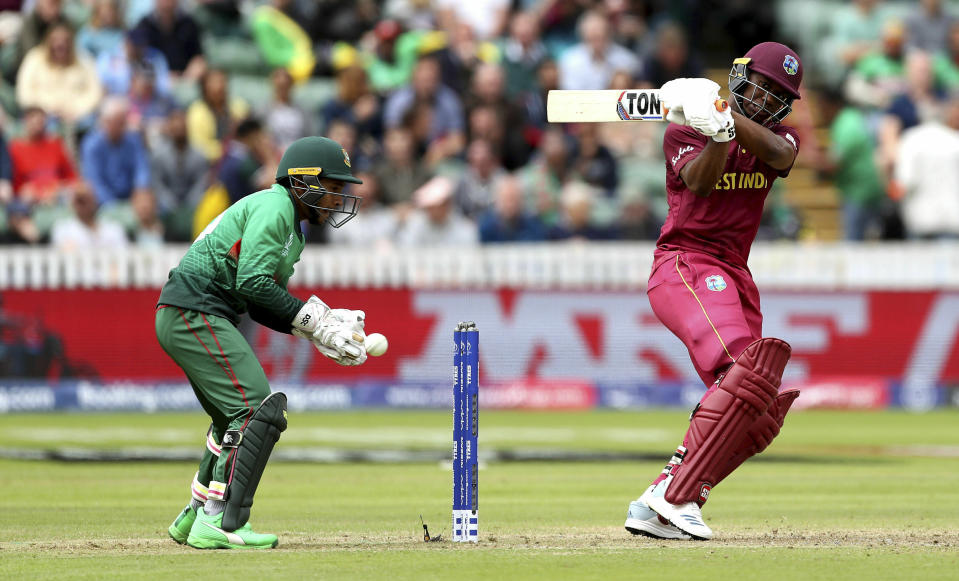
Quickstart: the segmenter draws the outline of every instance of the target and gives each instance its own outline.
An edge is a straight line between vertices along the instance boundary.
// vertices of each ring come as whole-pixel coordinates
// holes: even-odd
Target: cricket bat
[[[641,90],[550,90],[547,99],[547,121],[553,123],[561,123],[637,121],[665,121],[668,110],[661,103],[658,89],[645,89]],[[729,105],[724,99],[718,99],[715,104],[718,111],[724,111]]]

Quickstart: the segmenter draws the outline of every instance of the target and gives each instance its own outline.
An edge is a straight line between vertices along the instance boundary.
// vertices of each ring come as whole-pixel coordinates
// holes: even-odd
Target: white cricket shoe
[[[679,505],[673,505],[665,500],[664,495],[667,488],[672,481],[673,476],[669,476],[644,495],[648,507],[657,513],[683,532],[698,540],[707,540],[711,538],[713,533],[703,520],[700,506],[695,502],[690,502]]]
[[[690,540],[692,537],[671,524],[657,513],[649,508],[645,500],[655,486],[651,485],[640,498],[630,503],[625,524],[625,529],[634,535],[642,535],[653,538],[679,540]]]

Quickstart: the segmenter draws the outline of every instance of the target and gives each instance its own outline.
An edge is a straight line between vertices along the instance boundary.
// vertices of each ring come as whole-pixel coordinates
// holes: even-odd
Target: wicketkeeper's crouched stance
[[[744,57],[735,60],[729,76],[730,108],[721,112],[715,107],[719,86],[705,79],[677,79],[664,85],[659,93],[671,123],[664,137],[669,213],[659,238],[647,293],[655,314],[687,347],[695,367],[708,389],[691,416],[686,438],[660,475],[638,499],[630,504],[625,528],[635,534],[672,539],[709,539],[712,535],[700,512],[712,489],[747,459],[765,449],[778,434],[798,390],[778,391],[791,348],[782,340],[763,337],[758,292],[747,267],[747,257],[759,225],[765,199],[775,178],[788,175],[800,147],[797,131],[781,124],[799,95],[802,70],[797,54],[784,45],[768,42],[753,47]]]
[[[155,316],[157,337],[162,347],[186,374],[202,406],[211,418],[204,455],[192,484],[192,500],[168,529],[172,539],[196,548],[271,548],[277,545],[277,536],[253,532],[248,521],[255,491],[275,443],[287,426],[286,395],[272,392],[266,376],[251,348],[236,327],[239,315],[247,311],[255,321],[280,332],[291,333],[311,340],[320,352],[342,365],[361,365],[366,359],[363,311],[329,308],[315,296],[305,303],[289,294],[286,286],[305,244],[299,222],[343,224],[356,214],[360,199],[342,192],[347,182],[360,183],[351,173],[348,155],[339,144],[326,138],[308,137],[295,142],[284,152],[273,187],[244,197],[213,220],[194,242],[161,291]]]

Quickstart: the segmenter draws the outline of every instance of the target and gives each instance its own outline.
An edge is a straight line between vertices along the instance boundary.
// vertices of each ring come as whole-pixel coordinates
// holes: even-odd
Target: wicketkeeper
[[[356,214],[361,199],[342,191],[348,183],[362,183],[351,174],[349,155],[337,142],[323,137],[307,137],[294,142],[283,154],[273,187],[244,197],[214,219],[196,239],[162,289],[155,314],[156,332],[161,346],[185,372],[204,410],[211,417],[204,454],[192,483],[192,499],[168,529],[173,540],[198,548],[271,548],[277,545],[277,536],[253,532],[248,521],[255,491],[274,445],[287,425],[286,395],[271,392],[269,382],[251,348],[237,329],[239,314],[248,313],[257,322],[272,329],[310,339],[320,352],[340,365],[361,365],[366,359],[363,310],[331,309],[314,295],[305,303],[287,292],[287,284],[305,244],[300,221],[340,227]]]

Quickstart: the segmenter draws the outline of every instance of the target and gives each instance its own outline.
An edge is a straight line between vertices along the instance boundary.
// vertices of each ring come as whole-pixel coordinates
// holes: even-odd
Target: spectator
[[[283,152],[294,140],[314,134],[312,116],[293,102],[292,95],[293,79],[288,70],[284,68],[278,68],[273,71],[271,78],[273,89],[273,99],[261,113],[265,125],[273,141],[278,148]]]
[[[61,138],[47,133],[47,116],[43,109],[36,107],[29,107],[23,111],[23,137],[12,140],[9,146],[13,169],[13,189],[17,196],[28,203],[45,202],[50,203],[57,199],[62,188],[69,186],[75,181],[76,175],[72,161]]]
[[[554,240],[605,240],[614,238],[612,230],[594,225],[592,218],[593,208],[596,192],[593,188],[583,182],[575,181],[567,184],[563,187],[560,201],[561,211],[558,222],[549,231],[549,239]]]
[[[169,96],[158,93],[156,89],[155,73],[148,62],[141,62],[133,68],[131,80],[129,99],[130,105],[129,120],[130,128],[141,132],[150,146],[157,139],[167,116],[172,112],[175,107],[173,100]]]
[[[107,218],[98,218],[98,204],[97,197],[89,184],[81,181],[74,188],[71,205],[74,213],[71,217],[58,220],[54,223],[51,234],[51,245],[60,251],[81,252],[94,249],[105,249],[118,250],[128,247],[128,240],[122,226]]]
[[[269,4],[261,4],[253,10],[250,24],[254,38],[267,64],[273,68],[284,67],[297,82],[301,81],[309,77],[316,63],[310,38],[297,21],[284,12],[291,9],[292,0],[270,0]]]
[[[833,179],[838,190],[842,206],[842,226],[844,239],[857,241],[880,237],[883,223],[882,208],[886,195],[876,157],[876,144],[869,127],[868,118],[862,109],[852,106],[843,106],[840,95],[827,93],[822,100],[826,119],[834,118],[829,129],[830,148],[824,169]]]
[[[562,56],[559,63],[560,75],[560,88],[565,89],[595,90],[606,89],[615,71],[624,70],[635,76],[639,73],[639,62],[632,52],[611,42],[609,35],[609,25],[605,17],[600,12],[587,12],[580,19],[578,29],[581,42],[567,50]]]
[[[882,109],[888,107],[894,97],[907,90],[905,75],[905,29],[900,21],[889,21],[883,28],[881,50],[867,54],[856,63],[845,84],[845,96],[852,103],[862,107]]]
[[[900,135],[904,131],[932,118],[937,114],[943,95],[934,85],[932,60],[925,52],[913,51],[906,58],[905,83],[906,91],[895,96],[885,114],[880,120],[878,134],[880,167],[887,179],[891,176],[893,166],[897,155]]]
[[[534,146],[538,143],[541,131],[548,125],[546,110],[547,99],[549,91],[559,88],[559,71],[557,63],[550,59],[546,59],[540,63],[536,73],[536,87],[524,96],[522,101],[525,114],[527,141]]]
[[[407,30],[421,30],[430,31],[437,28],[435,12],[429,0],[386,0],[383,10],[384,19],[394,20]]]
[[[959,143],[959,99],[953,99],[945,109],[944,122],[934,121],[926,122],[903,133],[895,170],[895,179],[903,194],[901,202],[903,220],[910,238],[926,239],[959,238]]]
[[[14,199],[14,192],[15,168],[12,156],[12,145],[8,148],[5,135],[0,130],[0,205],[7,205]]]
[[[249,118],[240,122],[217,171],[217,177],[226,189],[231,204],[250,194],[269,187],[275,181],[274,154],[273,146],[260,121],[254,118]]]
[[[548,226],[554,224],[558,218],[558,203],[561,191],[566,183],[577,178],[569,148],[562,130],[558,128],[550,128],[543,134],[538,155],[520,172],[520,178],[524,191],[528,209],[540,217]]]
[[[434,0],[436,16],[441,29],[448,32],[453,30],[456,25],[460,23],[468,24],[477,38],[482,40],[498,38],[504,34],[511,4],[510,0],[472,0],[465,2],[458,0]]]
[[[392,128],[402,123],[406,115],[418,102],[434,108],[429,129],[429,149],[427,153],[428,163],[432,164],[460,153],[464,144],[464,129],[463,110],[458,96],[449,88],[440,83],[439,63],[433,58],[423,58],[418,61],[412,77],[411,86],[400,89],[393,93],[385,103],[384,112],[384,120],[387,128]]]
[[[521,107],[509,101],[506,94],[504,69],[492,64],[484,64],[477,67],[474,74],[468,101],[470,114],[479,106],[491,107],[496,121],[500,126],[491,137],[506,169],[513,171],[527,163],[530,153],[530,148],[522,131],[507,130],[507,128],[518,128],[523,126],[524,112]]]
[[[92,11],[89,22],[78,30],[76,42],[77,47],[95,59],[102,53],[108,53],[117,50],[124,40],[124,33],[117,4],[118,0],[94,0]]]
[[[36,244],[42,241],[43,234],[38,227],[32,215],[32,209],[30,205],[17,200],[9,204],[6,208],[7,230],[2,241],[9,244]]]
[[[216,162],[223,154],[223,142],[232,132],[235,123],[246,117],[250,107],[240,99],[230,99],[228,92],[228,79],[225,72],[215,69],[208,69],[200,79],[200,98],[192,103],[187,110],[187,127],[191,145],[202,151],[210,163]]]
[[[131,198],[130,203],[136,224],[133,230],[134,240],[137,246],[152,248],[160,247],[164,241],[164,225],[160,218],[155,197],[149,190],[139,190]]]
[[[410,201],[412,192],[426,183],[430,176],[428,171],[421,161],[416,157],[413,138],[410,130],[403,127],[399,127],[388,130],[384,139],[384,153],[383,158],[374,168],[374,173],[381,185],[383,202],[388,205],[393,205]]]
[[[525,209],[522,189],[518,180],[512,176],[506,176],[497,181],[493,205],[480,216],[479,223],[480,241],[484,243],[540,242],[546,240],[547,234],[546,227],[539,218]]]
[[[668,22],[660,27],[656,34],[656,41],[655,52],[646,59],[642,67],[643,80],[654,88],[659,88],[668,81],[679,78],[703,77],[703,67],[698,57],[690,53],[690,49],[686,35],[683,29],[676,23]]]
[[[124,97],[108,97],[104,102],[101,112],[98,128],[86,135],[82,144],[80,161],[84,178],[88,180],[100,204],[105,205],[128,201],[136,193],[141,190],[149,190],[150,182],[149,160],[140,135],[128,127],[129,103]]]
[[[822,74],[830,86],[836,86],[848,70],[866,55],[879,49],[879,43],[888,15],[880,0],[854,0],[848,4],[837,6],[828,21],[830,26],[827,36],[820,45]]]
[[[24,59],[17,78],[16,92],[18,105],[22,108],[38,106],[68,125],[80,123],[95,110],[102,96],[103,91],[93,63],[85,56],[76,53],[72,28],[66,24],[54,24],[50,29],[44,42],[30,50]]]
[[[416,209],[411,214],[399,232],[397,242],[399,246],[409,248],[470,246],[478,243],[478,232],[476,224],[461,215],[453,203],[454,183],[448,177],[436,176],[415,191],[414,198]]]
[[[918,10],[913,9],[906,17],[905,22],[909,49],[916,49],[933,54],[947,51],[950,30],[957,22],[956,16],[943,8],[942,0],[919,0],[920,6]]]
[[[379,139],[382,135],[382,125],[381,102],[378,96],[370,90],[367,74],[361,66],[348,66],[338,72],[336,77],[337,91],[336,96],[325,103],[320,110],[320,114],[324,127],[328,127],[333,120],[341,119],[355,126],[360,138],[372,137]]]
[[[365,32],[373,29],[379,18],[379,6],[383,3],[378,0],[356,0],[349,2],[344,2],[337,0],[322,0],[315,2],[316,8],[311,18],[307,19],[310,35],[314,40],[331,41],[339,41],[351,44],[356,44]],[[302,5],[309,5],[313,2],[303,2]]]
[[[936,54],[933,58],[934,75],[937,80],[943,87],[951,92],[956,92],[959,88],[959,22],[955,22],[950,28],[946,48],[942,53]]]
[[[467,149],[467,159],[468,165],[457,180],[454,197],[458,209],[467,217],[474,220],[493,203],[493,192],[497,183],[507,175],[506,171],[500,164],[490,143],[481,139],[472,141]]]
[[[383,93],[402,88],[408,84],[420,53],[420,48],[428,38],[436,33],[429,31],[410,31],[404,33],[399,23],[393,20],[385,20],[377,23],[370,36],[369,47],[362,51],[361,60],[368,74],[371,85],[377,91]]]
[[[207,175],[209,165],[206,159],[200,151],[190,146],[187,136],[185,113],[181,110],[174,110],[166,119],[164,135],[151,146],[151,184],[161,214],[165,216],[167,239],[174,241],[188,241],[191,237],[192,219],[193,213],[203,196],[209,181]]]
[[[179,8],[179,0],[156,0],[153,11],[141,19],[135,28],[146,40],[147,45],[163,54],[171,75],[175,79],[181,78],[192,81],[199,80],[206,68],[200,36],[200,29],[192,16]]]
[[[18,70],[26,56],[32,49],[40,45],[48,36],[53,27],[60,24],[69,25],[69,22],[63,12],[62,0],[36,0],[33,10],[24,19],[17,37],[12,69],[8,72],[11,77],[16,78]]]
[[[534,14],[530,12],[520,12],[513,16],[510,22],[510,35],[503,45],[503,65],[506,77],[506,92],[511,97],[515,97],[529,93],[536,89],[537,72],[542,64],[549,56],[546,48],[540,38],[540,30]]]
[[[363,170],[368,170],[371,164],[370,160],[363,151],[360,150],[357,145],[357,133],[355,127],[342,120],[336,120],[331,123],[325,132],[326,136],[340,144],[347,153],[354,171]]]
[[[146,44],[148,40],[146,31],[141,29],[135,29],[127,33],[124,43],[118,47],[114,51],[102,53],[97,60],[97,70],[104,87],[108,93],[116,95],[125,95],[129,94],[133,73],[138,67],[152,69],[154,76],[154,82],[157,92],[163,95],[170,95],[170,76],[167,62],[162,53]]]
[[[354,218],[350,228],[328,228],[329,242],[332,244],[353,246],[359,248],[382,250],[392,247],[398,228],[397,212],[380,204],[381,195],[380,182],[374,173],[363,171],[359,171],[354,174],[364,183],[350,185],[350,193],[361,199],[361,209]]]
[[[447,42],[445,48],[431,54],[431,58],[436,58],[440,63],[442,83],[453,90],[458,95],[464,95],[468,90],[472,78],[477,68],[484,63],[497,64],[500,59],[499,48],[491,42],[478,40],[471,26],[464,22],[457,22],[453,28],[446,34]]]
[[[656,216],[646,192],[633,190],[627,193],[620,209],[615,228],[619,238],[625,240],[639,240],[654,241],[659,237],[663,221]]]
[[[598,189],[608,198],[613,197],[619,184],[618,166],[616,160],[608,148],[600,142],[599,129],[599,124],[591,123],[581,123],[576,126],[576,137],[578,138],[579,148],[576,164],[576,170],[583,181]]]

